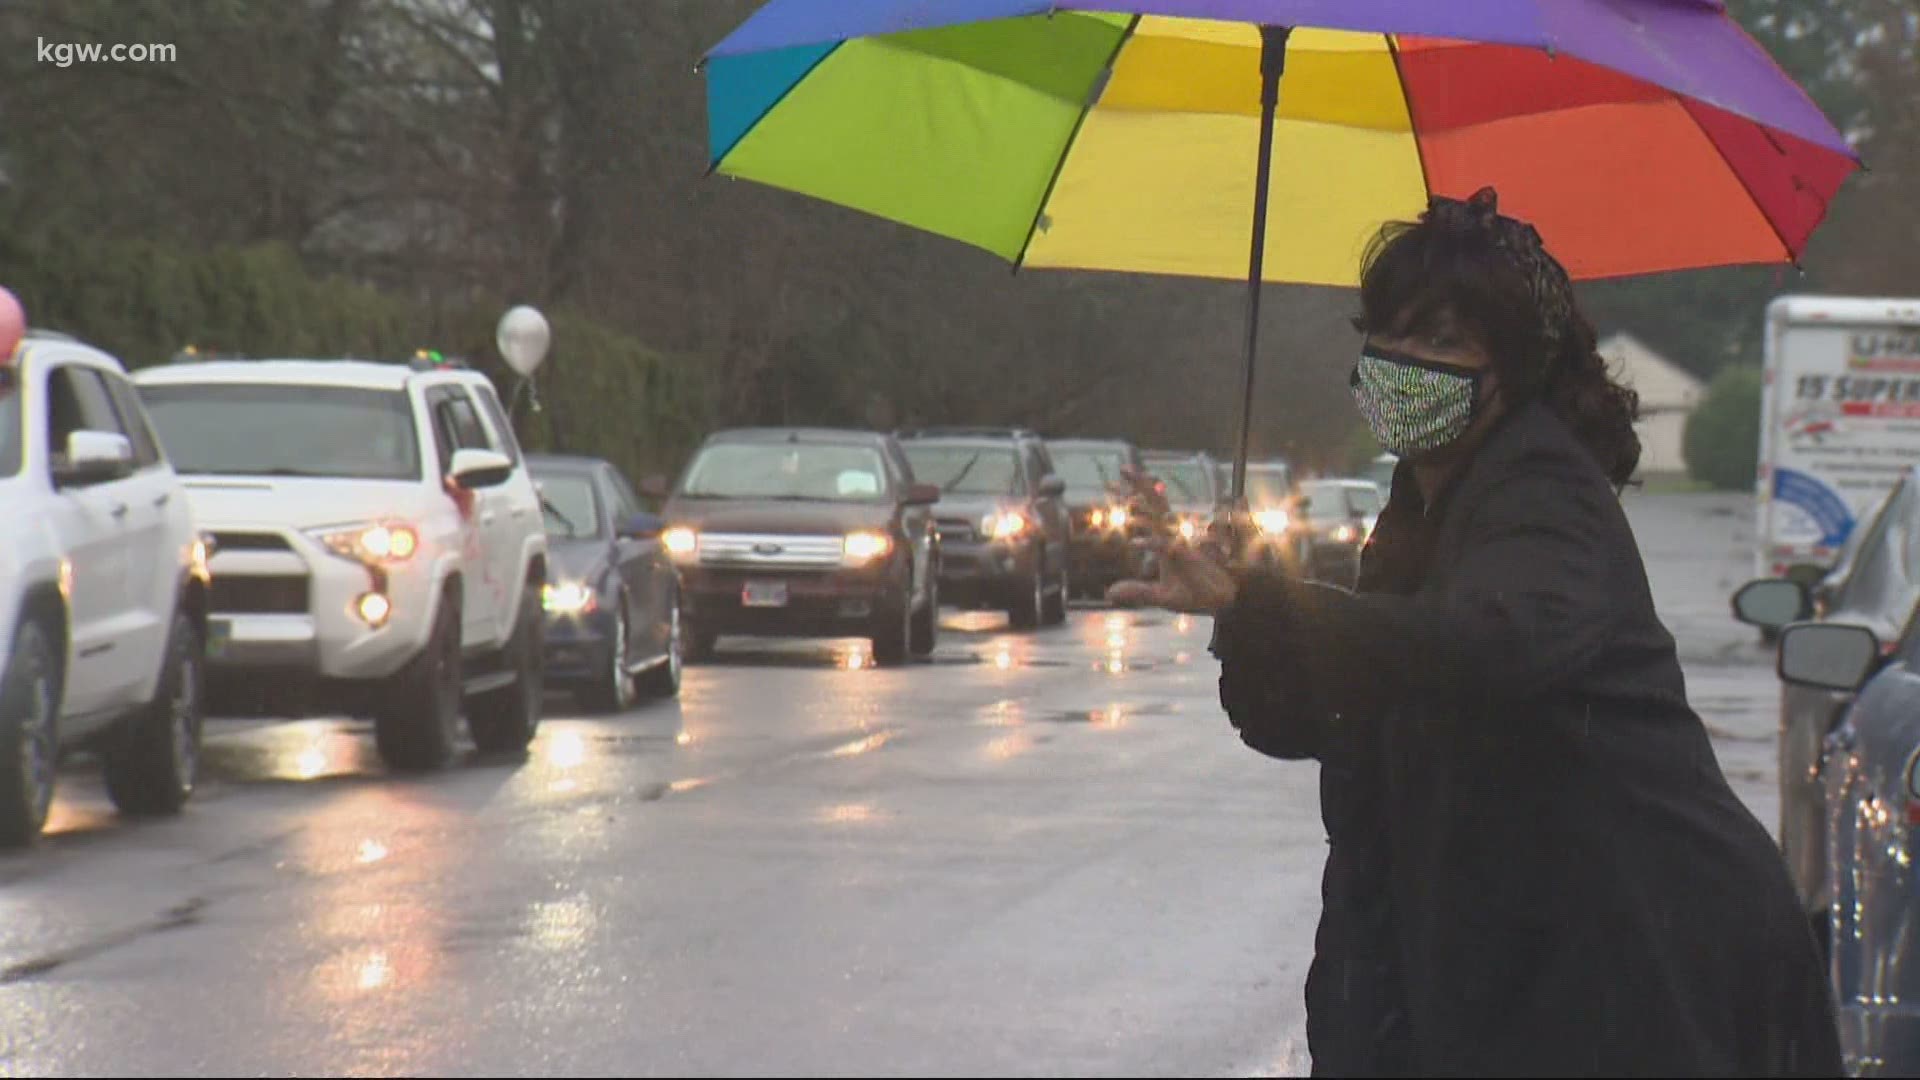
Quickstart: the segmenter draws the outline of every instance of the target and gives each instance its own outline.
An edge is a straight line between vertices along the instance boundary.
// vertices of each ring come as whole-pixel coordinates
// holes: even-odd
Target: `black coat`
[[[1775,845],[1724,780],[1703,725],[1688,705],[1673,639],[1657,619],[1639,552],[1614,490],[1564,423],[1535,405],[1505,419],[1431,509],[1403,466],[1366,554],[1358,592],[1256,575],[1215,625],[1223,705],[1249,745],[1275,757],[1319,759],[1328,850],[1323,909],[1307,991],[1309,1039],[1317,1075],[1840,1074],[1835,1019],[1815,943]]]

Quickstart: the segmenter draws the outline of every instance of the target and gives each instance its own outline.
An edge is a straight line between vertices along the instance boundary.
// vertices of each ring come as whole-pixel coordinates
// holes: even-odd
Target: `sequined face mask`
[[[1481,370],[1430,362],[1403,354],[1370,348],[1364,351],[1352,374],[1351,385],[1357,408],[1384,449],[1403,457],[1439,448],[1456,440],[1470,428],[1476,411]]]

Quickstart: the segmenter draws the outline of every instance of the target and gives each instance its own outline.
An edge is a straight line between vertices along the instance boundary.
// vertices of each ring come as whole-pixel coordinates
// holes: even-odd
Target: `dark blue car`
[[[665,522],[642,509],[639,495],[612,464],[595,458],[531,454],[527,462],[541,494],[549,542],[550,578],[545,594],[548,687],[570,690],[584,706],[597,711],[621,712],[643,697],[670,697],[678,693],[683,664],[679,576],[660,539]]]
[[[1905,607],[1892,632],[1833,614],[1822,621],[1794,622],[1781,631],[1778,672],[1790,691],[1843,702],[1810,775],[1820,789],[1824,811],[1824,866],[1832,979],[1849,1066],[1862,1075],[1920,1075],[1920,869],[1914,865],[1920,842],[1920,621],[1914,610],[1915,583],[1920,581],[1920,508],[1897,493],[1874,526],[1887,551],[1884,589]],[[1805,618],[1819,609],[1800,583],[1777,579],[1749,585],[1741,600],[1751,613],[1771,606],[1785,618]]]

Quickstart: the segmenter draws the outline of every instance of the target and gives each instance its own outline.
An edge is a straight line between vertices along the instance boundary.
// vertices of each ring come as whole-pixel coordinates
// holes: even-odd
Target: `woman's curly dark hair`
[[[1404,337],[1432,330],[1449,318],[1480,337],[1491,358],[1509,409],[1538,399],[1566,422],[1616,487],[1627,483],[1637,467],[1642,447],[1633,426],[1638,414],[1638,394],[1613,379],[1597,350],[1595,330],[1578,308],[1566,270],[1548,253],[1532,226],[1498,214],[1495,190],[1486,187],[1466,201],[1435,197],[1418,223],[1390,223],[1370,243],[1362,264],[1360,328],[1364,331]]]

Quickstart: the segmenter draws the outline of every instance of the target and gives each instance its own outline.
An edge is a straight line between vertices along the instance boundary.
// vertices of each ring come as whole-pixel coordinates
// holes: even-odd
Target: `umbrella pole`
[[[1249,290],[1243,393],[1243,407],[1233,471],[1231,496],[1237,509],[1246,509],[1245,484],[1249,453],[1256,356],[1266,239],[1272,148],[1281,77],[1284,69],[1286,48],[1291,27],[1262,26],[1262,82],[1259,154],[1257,165],[1248,285]]]

